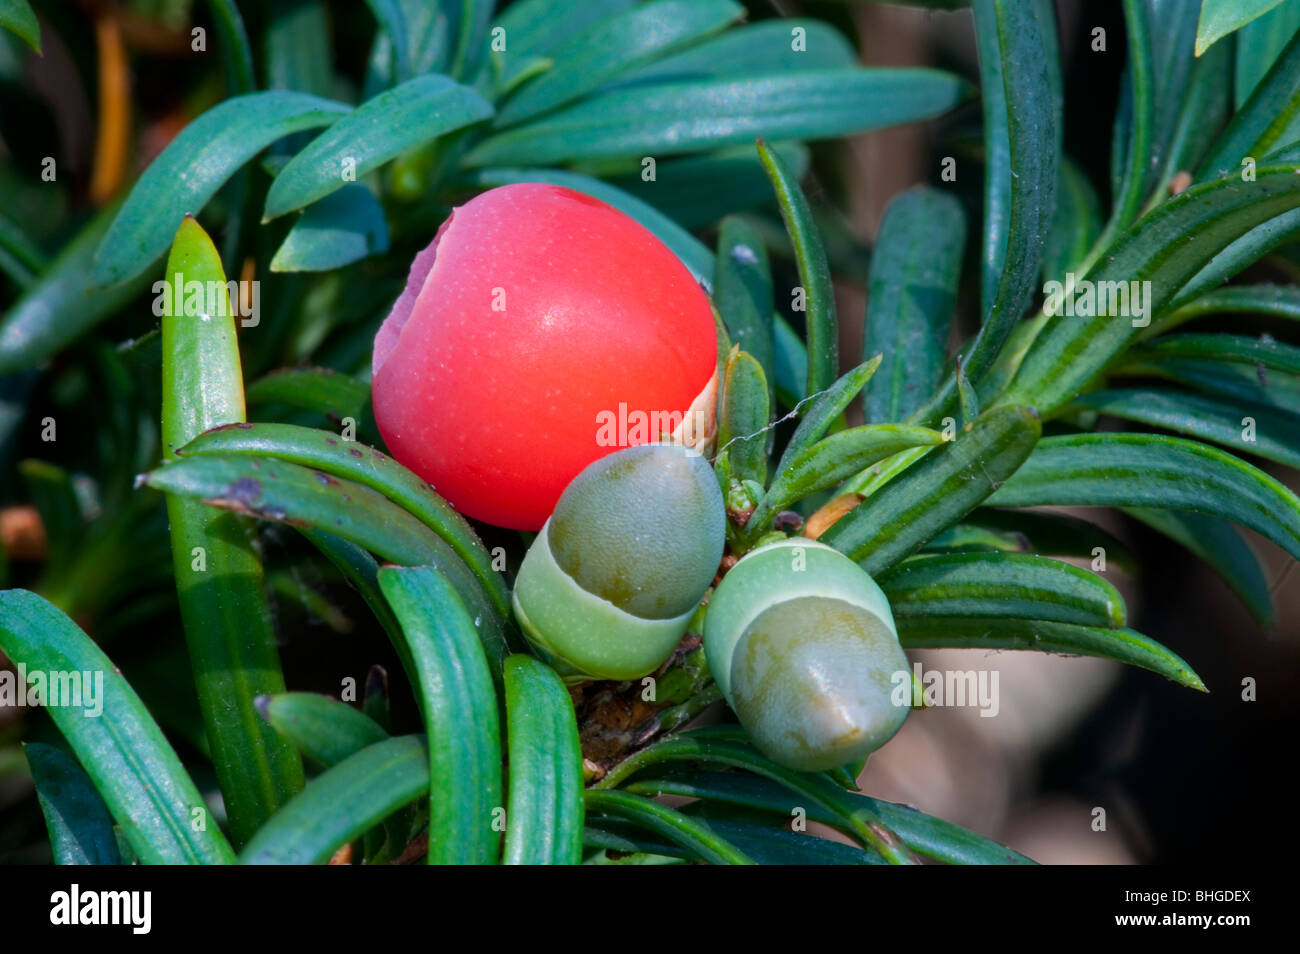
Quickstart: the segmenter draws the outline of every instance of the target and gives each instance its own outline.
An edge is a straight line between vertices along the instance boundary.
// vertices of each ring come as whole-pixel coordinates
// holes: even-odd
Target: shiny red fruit
[[[505,527],[535,530],[547,519],[568,482],[594,460],[621,447],[660,439],[667,431],[697,446],[712,433],[716,359],[715,325],[708,298],[676,256],[645,228],[605,203],[571,190],[543,184],[516,184],[493,189],[455,209],[428,248],[415,257],[405,290],[376,337],[373,356],[373,402],[377,425],[394,456],[430,483],[464,514]]]

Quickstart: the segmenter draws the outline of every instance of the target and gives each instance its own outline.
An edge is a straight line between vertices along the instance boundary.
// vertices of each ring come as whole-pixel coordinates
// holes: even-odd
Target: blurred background
[[[868,793],[909,804],[994,838],[1044,863],[1162,863],[1248,860],[1271,844],[1300,710],[1300,570],[1278,550],[1253,537],[1273,584],[1278,622],[1263,632],[1224,584],[1192,555],[1138,524],[1112,513],[1106,527],[1134,551],[1143,574],[1133,579],[1112,566],[1107,575],[1129,599],[1131,625],[1181,654],[1205,680],[1209,694],[1193,693],[1150,673],[1099,660],[971,651],[915,653],[927,668],[998,670],[1001,699],[997,717],[982,718],[977,708],[940,708],[914,714],[896,739],[873,757],[861,781]],[[35,4],[48,24],[44,57],[27,56],[9,34],[0,34],[0,191],[7,213],[46,239],[71,205],[99,203],[104,173],[95,163],[98,75],[85,71],[104,54],[104,30],[118,31],[137,136],[126,175],[139,171],[188,121],[221,96],[220,74],[189,56],[189,27],[209,22],[205,4],[186,0],[60,0]],[[971,104],[939,122],[815,145],[807,188],[833,251],[846,367],[861,354],[866,265],[883,209],[896,192],[921,182],[952,190],[966,205],[972,232],[978,229],[982,176],[979,105]],[[350,636],[352,621],[367,618],[364,605],[338,581],[297,569],[304,544],[290,531],[269,527],[266,547],[289,570],[274,579],[286,677],[292,688],[337,692],[339,668],[362,678],[373,663],[397,667],[387,643]],[[1111,131],[1126,56],[1120,0],[1058,0],[1066,98],[1066,149],[1107,202]],[[857,44],[863,62],[871,66],[935,65],[977,78],[970,14],[861,2],[748,1],[751,17],[812,16],[829,21]],[[188,672],[179,633],[134,625],[128,615],[90,631],[115,641],[114,659],[164,721],[183,754],[193,756],[201,744],[191,687],[171,674]],[[43,823],[17,741],[51,739],[51,727],[39,712],[0,708],[0,863],[48,861]],[[322,3],[333,40],[327,55],[335,83],[362,75],[374,26],[359,0]],[[104,439],[92,378],[72,364],[42,377],[39,400],[73,409],[77,440],[88,446]],[[13,565],[12,585],[22,585],[40,571],[39,535],[16,502],[22,495],[8,467],[0,481],[0,528]],[[15,182],[13,169],[56,156],[67,189],[39,192]],[[967,241],[968,266],[954,334],[965,338],[977,322],[976,242]],[[1245,280],[1293,281],[1295,269],[1285,251],[1244,276]],[[115,320],[109,333],[121,341],[150,330],[148,308]],[[1251,333],[1270,330],[1264,322],[1223,318],[1220,329]],[[777,287],[795,284],[793,264],[776,252]],[[270,3],[240,3],[252,34]],[[957,157],[957,182],[939,182],[939,162],[945,156]],[[755,221],[779,227],[773,208],[753,208]],[[19,436],[9,459],[40,455]],[[1244,679],[1257,682],[1255,701],[1243,700]],[[1105,30],[1106,50],[1092,49],[1097,27]],[[415,717],[396,699],[396,722]],[[391,302],[397,290],[381,286],[372,293]],[[0,416],[7,412],[3,391],[15,384],[0,380]],[[1105,831],[1096,830],[1096,808],[1105,809]],[[1264,466],[1299,491],[1292,475]]]
[[[995,838],[1044,863],[1161,863],[1242,861],[1274,840],[1266,806],[1277,804],[1279,768],[1290,761],[1300,707],[1300,570],[1288,556],[1252,534],[1252,543],[1264,558],[1277,607],[1276,626],[1264,632],[1217,575],[1181,548],[1133,521],[1111,513],[1103,525],[1131,547],[1143,572],[1138,579],[1107,573],[1129,602],[1131,625],[1176,650],[1202,675],[1210,693],[1192,693],[1151,674],[1101,660],[956,650],[911,653],[928,668],[1000,670],[1001,711],[988,719],[972,708],[937,708],[914,715],[892,743],[875,754],[861,781],[867,792],[906,802]],[[1112,125],[1125,61],[1123,16],[1119,2],[1057,1],[1066,95],[1065,149],[1105,196]],[[837,147],[846,178],[844,200],[854,234],[869,243],[891,195],[919,181],[937,185],[937,155],[960,154],[960,144],[978,150],[978,116],[964,129],[909,128],[865,134]],[[939,65],[976,76],[970,15],[853,3],[849,12],[864,61],[871,65]],[[979,212],[980,167],[956,184],[975,226]],[[1294,281],[1286,261],[1263,262],[1241,280]],[[866,298],[863,288],[841,283],[841,316],[861,314]],[[958,307],[966,335],[977,319],[971,287]],[[1268,329],[1245,320],[1222,320],[1216,330],[1250,333]],[[843,353],[860,354],[850,336],[861,328],[842,319]],[[1265,469],[1297,490],[1293,474],[1266,464]],[[1246,677],[1259,686],[1256,702],[1241,698]],[[1105,29],[1107,51],[1093,51],[1094,29]],[[1106,811],[1106,831],[1093,829],[1096,807]]]

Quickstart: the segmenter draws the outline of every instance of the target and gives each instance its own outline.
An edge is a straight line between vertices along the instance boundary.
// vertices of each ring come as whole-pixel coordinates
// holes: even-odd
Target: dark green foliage
[[[22,714],[27,738],[48,718],[67,746],[26,746],[35,792],[59,864],[324,862],[345,848],[356,862],[660,863],[1021,864],[1029,859],[943,820],[848,790],[858,767],[797,773],[763,758],[736,727],[677,731],[720,695],[691,643],[656,674],[652,730],[607,760],[585,758],[586,717],[551,667],[529,654],[512,618],[510,586],[527,541],[467,522],[435,490],[384,452],[370,409],[370,347],[417,251],[465,198],[500,184],[541,181],[580,190],[625,212],[655,234],[711,292],[723,335],[713,467],[728,506],[727,561],[808,525],[879,579],[905,646],[1043,651],[1110,658],[1204,690],[1190,662],[1135,628],[1105,566],[1133,575],[1138,558],[1089,519],[1025,508],[1115,508],[1188,549],[1223,577],[1261,623],[1275,615],[1263,566],[1240,527],[1300,559],[1300,500],[1267,467],[1300,468],[1300,347],[1272,337],[1174,328],[1230,313],[1294,341],[1300,291],[1294,284],[1226,284],[1270,254],[1292,275],[1300,226],[1300,36],[1294,2],[1124,3],[1126,72],[1114,117],[1110,183],[1094,182],[1092,156],[1066,156],[1058,28],[1047,0],[913,0],[973,22],[979,74],[860,67],[852,43],[826,22],[759,16],[731,0],[520,0],[499,12],[490,0],[371,0],[364,4],[207,2],[211,58],[176,69],[178,116],[144,97],[117,132],[183,126],[138,176],[95,196],[72,172],[42,181],[6,121],[0,131],[0,503],[41,523],[43,552],[1,552],[0,652],[28,668],[102,673],[102,718],[84,719],[74,707]],[[932,168],[952,153],[950,115],[983,120],[982,185],[962,193],[941,176],[892,198],[872,250],[846,231],[834,139],[931,119]],[[23,58],[42,48],[84,59],[95,50],[41,3],[0,0],[0,78],[17,98]],[[182,278],[259,281],[259,308],[179,316],[151,283]],[[1099,283],[1149,283],[1127,313],[1052,314],[1056,282],[1062,294]],[[865,316],[836,312],[836,281],[868,286],[862,357],[839,354],[842,333]],[[314,617],[383,669],[359,691]],[[851,839],[847,846],[785,829],[793,807]],[[509,414],[510,395],[484,395]],[[658,795],[696,799],[669,809]]]

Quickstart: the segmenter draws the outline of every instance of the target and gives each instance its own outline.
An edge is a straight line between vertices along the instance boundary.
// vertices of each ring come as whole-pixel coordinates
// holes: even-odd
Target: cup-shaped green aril
[[[910,709],[894,703],[899,678],[911,679],[888,601],[873,579],[842,553],[815,541],[790,539],[753,550],[729,571],[710,598],[705,621],[704,644],[712,675],[756,746],[777,763],[799,770],[826,770],[863,758],[889,740],[901,726]]]
[[[633,679],[648,674],[665,661],[680,640],[695,609],[714,578],[725,546],[725,508],[712,469],[701,455],[677,444],[648,444],[617,451],[589,465],[566,488],[552,514],[529,549],[516,579],[513,601],[516,616],[529,641],[567,678]]]

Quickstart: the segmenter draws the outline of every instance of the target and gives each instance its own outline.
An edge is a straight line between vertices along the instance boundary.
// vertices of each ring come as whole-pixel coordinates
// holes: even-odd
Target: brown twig
[[[585,768],[589,781],[599,780],[613,766],[663,733],[688,721],[677,717],[689,710],[695,715],[716,699],[707,693],[711,683],[699,635],[687,634],[666,663],[653,674],[653,689],[643,681],[586,683],[571,689],[577,714]],[[691,703],[704,697],[704,704],[695,709]],[[664,719],[664,714],[670,710],[678,715]]]

